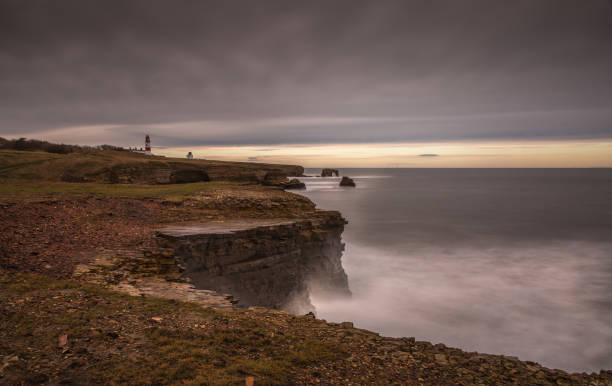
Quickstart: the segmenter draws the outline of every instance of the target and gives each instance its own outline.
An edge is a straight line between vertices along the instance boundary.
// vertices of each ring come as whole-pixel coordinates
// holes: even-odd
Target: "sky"
[[[376,167],[612,167],[612,0],[314,0],[308,1],[160,0],[0,0],[0,136],[8,138],[26,137],[66,143],[142,146],[145,133],[151,135],[155,154],[183,156],[190,150],[199,158],[298,163],[305,166]]]

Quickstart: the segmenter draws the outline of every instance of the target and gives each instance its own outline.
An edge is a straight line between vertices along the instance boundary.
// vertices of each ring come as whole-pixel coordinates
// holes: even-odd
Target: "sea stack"
[[[332,177],[333,175],[338,176],[339,176],[339,171],[336,169],[334,169],[324,168],[321,173],[321,177]]]
[[[343,176],[341,181],[339,185],[342,186],[356,187],[354,180],[346,176]]]

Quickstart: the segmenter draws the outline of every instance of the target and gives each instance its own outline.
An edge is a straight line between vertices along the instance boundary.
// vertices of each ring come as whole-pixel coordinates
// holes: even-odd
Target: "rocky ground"
[[[102,247],[137,244],[150,235],[160,216],[161,210],[161,203],[130,199],[116,199],[87,198],[74,200],[51,200],[39,202],[13,202],[0,206],[0,264],[3,269],[47,274],[56,277],[71,277],[76,265],[87,261],[95,250]]]
[[[163,384],[243,384],[247,377],[254,377],[256,384],[563,384],[612,385],[612,371],[593,374],[569,374],[509,357],[472,353],[406,338],[401,339],[385,338],[371,332],[353,328],[350,323],[335,324],[316,319],[312,316],[299,316],[261,308],[235,308],[213,309],[196,302],[184,302],[143,293],[134,296],[118,293],[103,281],[97,282],[86,275],[79,280],[72,277],[76,266],[89,263],[106,250],[141,250],[148,246],[156,228],[169,223],[203,221],[223,221],[234,218],[294,219],[314,215],[315,207],[308,199],[270,187],[229,184],[178,196],[134,197],[128,198],[81,194],[76,197],[61,194],[4,198],[0,213],[0,384],[97,384],[130,383]],[[157,255],[151,253],[148,258],[134,257],[135,265],[150,267]],[[165,273],[177,273],[170,268]]]
[[[291,194],[278,189],[256,185],[229,185],[209,191],[202,191],[176,201],[160,198],[139,199],[119,197],[89,197],[67,198],[61,194],[23,200],[13,197],[0,204],[0,267],[9,270],[40,273],[66,278],[72,276],[76,264],[88,262],[99,248],[111,249],[142,245],[152,236],[154,231],[160,224],[191,221],[216,221],[234,218],[298,218],[310,215],[315,211],[314,204],[302,196]]]
[[[60,281],[37,275],[7,273],[0,275],[0,377],[2,384],[98,384],[121,383],[166,384],[242,384],[247,377],[254,377],[256,384],[437,384],[514,384],[545,385],[582,384],[597,385],[610,384],[611,372],[596,375],[570,374],[509,357],[470,353],[409,338],[397,339],[383,337],[371,332],[353,328],[351,323],[333,324],[307,316],[294,316],[281,311],[256,308],[221,311],[181,302],[129,296],[74,281]]]

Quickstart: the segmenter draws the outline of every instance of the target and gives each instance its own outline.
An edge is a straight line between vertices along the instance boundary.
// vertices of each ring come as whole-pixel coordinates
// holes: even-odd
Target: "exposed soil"
[[[152,234],[155,225],[159,219],[162,207],[158,202],[129,199],[105,198],[89,198],[74,200],[54,200],[42,202],[19,202],[3,205],[0,209],[0,264],[4,269],[47,274],[56,277],[70,277],[76,265],[87,261],[95,250],[102,247],[119,247],[141,243]]]

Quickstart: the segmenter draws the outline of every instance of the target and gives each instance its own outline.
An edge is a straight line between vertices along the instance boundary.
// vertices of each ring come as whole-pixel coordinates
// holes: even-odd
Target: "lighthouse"
[[[142,147],[138,148],[138,147],[132,149],[130,146],[130,151],[137,153],[148,155],[152,155],[151,148],[150,136],[146,134],[145,139],[145,144],[144,151]]]
[[[151,155],[151,149],[150,140],[150,136],[148,135],[146,135],[145,142],[145,154]]]

